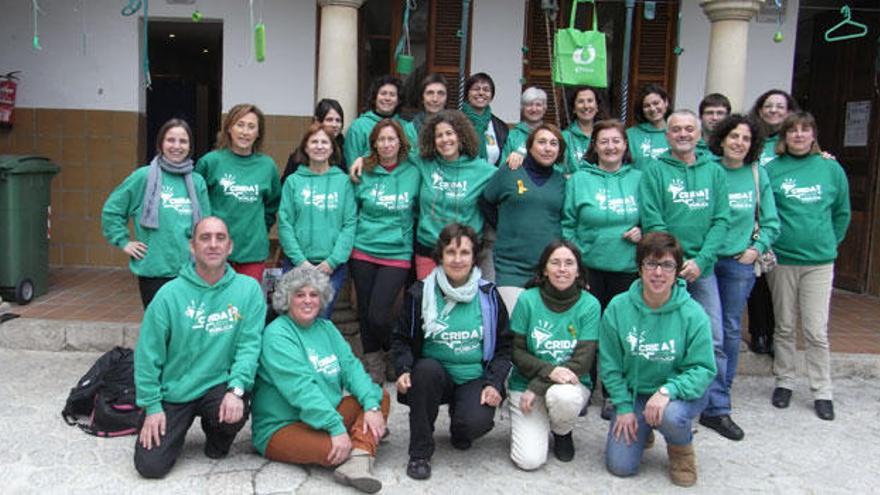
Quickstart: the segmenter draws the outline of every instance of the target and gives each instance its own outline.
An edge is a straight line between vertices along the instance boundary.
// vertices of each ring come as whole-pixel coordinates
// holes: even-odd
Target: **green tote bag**
[[[597,19],[596,6],[593,0],[575,0],[572,6],[569,27],[557,30],[554,40],[553,78],[555,83],[566,85],[586,85],[601,88],[607,88],[606,49],[605,34],[597,30]],[[580,3],[593,3],[593,23],[592,30],[582,32],[574,27],[577,8]]]

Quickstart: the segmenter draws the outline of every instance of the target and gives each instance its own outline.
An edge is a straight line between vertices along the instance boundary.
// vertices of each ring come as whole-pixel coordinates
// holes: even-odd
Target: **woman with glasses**
[[[486,159],[490,164],[497,166],[501,155],[501,151],[504,147],[508,138],[509,130],[505,122],[493,114],[490,104],[494,100],[495,90],[494,80],[487,74],[482,72],[470,76],[465,82],[464,88],[466,99],[462,107],[462,111],[475,128],[479,141],[478,153],[480,158]]]

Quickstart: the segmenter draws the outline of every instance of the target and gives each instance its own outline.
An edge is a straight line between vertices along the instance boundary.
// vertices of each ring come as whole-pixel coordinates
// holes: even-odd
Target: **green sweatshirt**
[[[566,185],[562,222],[562,236],[576,244],[582,253],[584,263],[590,268],[606,271],[633,273],[637,271],[635,260],[635,243],[623,238],[624,233],[639,224],[639,188],[642,172],[624,164],[615,172],[608,172],[596,166],[587,166],[570,177]]]
[[[711,274],[729,225],[729,213],[727,184],[724,169],[707,154],[698,153],[694,164],[689,166],[665,152],[646,166],[639,190],[641,224],[644,232],[663,231],[674,235],[681,243],[686,259],[694,259],[701,270],[701,278]]]
[[[139,260],[133,258],[129,260],[130,269],[135,275],[145,277],[174,277],[190,259],[189,242],[192,226],[192,207],[183,176],[161,171],[162,187],[158,229],[146,229],[140,223],[143,205],[143,199],[150,167],[146,166],[137,169],[112,191],[104,204],[102,212],[102,228],[105,239],[115,246],[122,248],[131,240],[128,226],[129,218],[133,220],[135,239],[147,245],[146,255]],[[211,215],[211,207],[204,179],[198,174],[193,174],[192,178],[203,217]]]
[[[600,305],[597,299],[585,291],[581,291],[581,298],[565,312],[559,313],[549,310],[543,302],[538,287],[533,287],[522,293],[518,299],[511,317],[510,326],[513,333],[525,336],[529,353],[552,365],[563,365],[572,355],[578,341],[598,341]],[[530,382],[514,366],[509,379],[508,388],[512,391],[526,391]],[[588,388],[593,388],[589,373],[585,373],[579,379]]]
[[[584,156],[589,147],[591,136],[584,135],[577,121],[573,121],[568,128],[562,131],[563,138],[566,144],[566,168],[569,174],[588,166],[588,163],[584,160]]]
[[[781,224],[781,231],[773,246],[780,264],[797,265],[814,265],[832,263],[838,257],[837,247],[844,238],[851,218],[849,187],[845,172],[837,161],[823,158],[820,154],[810,154],[800,158],[786,154],[769,163],[767,169]]]
[[[527,152],[526,147],[526,142],[528,137],[532,130],[526,123],[521,121],[509,131],[508,137],[502,150],[498,164],[499,168],[506,163],[508,157],[511,153],[515,152],[525,157]]]
[[[642,294],[643,289],[641,280],[635,281],[628,291],[614,297],[604,312],[599,332],[600,376],[619,415],[633,412],[636,395],[652,395],[662,386],[668,388],[671,400],[694,400],[700,398],[716,374],[716,370],[710,321],[702,307],[688,295],[684,279],[678,279],[673,286],[670,299],[656,311],[645,304]]]
[[[370,152],[369,136],[374,127],[383,117],[371,110],[360,115],[351,125],[346,134],[344,144],[344,155],[345,163],[352,164],[356,158],[367,156]],[[401,118],[399,115],[395,114],[391,118],[399,123],[403,129],[412,151],[418,151],[418,131],[412,123]]]
[[[496,283],[500,286],[522,287],[534,274],[534,267],[547,243],[561,237],[561,213],[566,180],[559,171],[554,170],[542,187],[534,184],[524,166],[513,171],[506,167],[500,167],[484,190],[483,197],[486,202],[498,208],[497,238],[494,250],[494,262],[496,270]]]
[[[778,156],[775,149],[777,144],[779,140],[779,134],[774,134],[765,138],[764,145],[762,152],[760,156],[760,165],[764,166],[774,159]]]
[[[477,201],[494,173],[498,170],[483,158],[473,158],[463,155],[458,160],[450,162],[438,157],[428,160],[418,157],[413,157],[413,161],[418,167],[421,177],[421,186],[419,194],[419,222],[417,232],[417,242],[429,248],[434,246],[442,229],[450,223],[459,222],[471,226],[480,234],[483,228],[483,217],[477,205]]]
[[[238,274],[227,264],[224,276],[211,286],[197,274],[193,263],[184,266],[177,277],[162,287],[146,310],[134,356],[136,396],[137,405],[146,409],[147,415],[163,411],[162,402],[185,403],[200,398],[210,389],[220,384],[251,390],[254,381],[266,311],[265,299],[259,284],[251,277]]]
[[[357,221],[357,213],[353,187],[347,175],[338,168],[332,166],[322,174],[317,174],[303,164],[284,184],[279,215],[279,240],[286,256],[297,266],[306,261],[316,265],[326,260],[332,269],[348,261],[352,249]]]
[[[725,171],[727,179],[730,214],[730,225],[718,255],[726,257],[737,256],[748,248],[752,247],[763,253],[769,249],[779,233],[780,223],[776,208],[773,194],[765,168],[755,164],[758,169],[760,192],[760,206],[759,219],[760,231],[758,240],[752,239],[755,218],[756,190],[752,165],[746,165],[734,169],[728,168],[721,164]]]
[[[378,164],[372,173],[364,173],[359,184],[355,186],[355,197],[358,211],[356,233],[354,239],[355,248],[377,258],[401,260],[408,260],[412,259],[415,210],[421,185],[421,178],[418,167],[407,161],[400,164],[390,172]]]
[[[202,157],[196,165],[196,171],[204,177],[207,185],[213,213],[225,221],[234,244],[229,260],[238,263],[260,262],[265,260],[269,253],[268,233],[274,223],[280,199],[281,187],[278,171],[272,158],[261,153],[253,153],[248,156],[240,156],[227,149],[211,151]]]
[[[643,167],[653,159],[657,158],[669,148],[665,134],[667,128],[658,129],[649,123],[641,123],[626,130],[627,138],[630,152],[633,160],[633,166],[638,169]]]
[[[280,429],[295,422],[301,422],[316,430],[325,432],[334,437],[347,432],[346,426],[336,408],[348,390],[365,410],[379,407],[382,399],[382,389],[372,381],[340,332],[329,320],[318,318],[307,328],[301,327],[287,315],[281,315],[265,328],[252,403],[252,443],[262,456],[271,438]]]
[[[484,332],[479,293],[468,303],[457,303],[447,315],[442,314],[447,301],[438,286],[435,290],[438,312],[438,321],[444,329],[433,335],[425,335],[422,350],[422,356],[438,360],[452,378],[455,384],[462,384],[481,377],[483,373],[483,338]]]

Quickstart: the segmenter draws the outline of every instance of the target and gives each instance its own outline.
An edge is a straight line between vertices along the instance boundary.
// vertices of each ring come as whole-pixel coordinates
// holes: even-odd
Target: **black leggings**
[[[162,286],[173,279],[175,277],[145,277],[139,276],[138,279],[139,290],[144,309],[146,309],[150,302],[151,302],[155,295]]]
[[[396,321],[395,302],[400,291],[406,282],[409,271],[408,269],[380,265],[365,261],[357,260],[351,260],[349,266],[351,275],[354,282],[357,295],[358,314],[360,326],[360,334],[364,353],[371,353],[390,349],[391,332]]]
[[[638,273],[616,272],[606,271],[594,269],[589,269],[588,274],[589,288],[589,292],[598,299],[603,313],[608,304],[612,298],[619,294],[627,291],[631,285],[638,277]],[[594,390],[597,379],[598,372],[597,368],[598,358],[598,353],[589,371]],[[602,388],[603,397],[608,398],[607,391],[603,383]]]

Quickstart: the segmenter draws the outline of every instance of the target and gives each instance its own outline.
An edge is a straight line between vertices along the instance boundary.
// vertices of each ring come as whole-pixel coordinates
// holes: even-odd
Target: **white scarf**
[[[445,329],[445,325],[440,325],[437,320],[450,314],[458,302],[467,303],[473,300],[479,289],[479,281],[482,273],[478,267],[474,266],[466,283],[458,287],[452,287],[442,267],[438,266],[424,279],[422,305],[422,327],[425,333],[425,337],[429,338]],[[438,313],[435,287],[439,287],[445,298],[446,303],[442,311]]]

